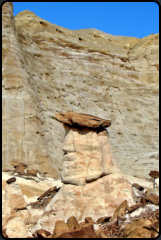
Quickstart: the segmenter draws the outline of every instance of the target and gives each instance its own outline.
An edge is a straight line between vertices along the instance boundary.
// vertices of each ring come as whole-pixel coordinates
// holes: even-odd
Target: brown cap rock
[[[102,128],[109,127],[111,124],[111,120],[107,120],[94,116],[87,114],[71,112],[67,112],[63,113],[59,113],[55,114],[55,119],[65,124],[72,126],[88,127],[91,128]]]
[[[149,176],[151,176],[153,178],[159,178],[159,172],[157,171],[150,171]]]

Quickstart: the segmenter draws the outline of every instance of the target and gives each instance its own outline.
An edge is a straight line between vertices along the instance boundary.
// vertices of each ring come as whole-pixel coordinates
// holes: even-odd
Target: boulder
[[[127,200],[124,200],[118,207],[114,212],[113,215],[113,219],[117,219],[117,217],[121,217],[125,215],[127,207]]]
[[[151,232],[147,229],[137,226],[138,227],[133,228],[130,232],[130,233],[127,238],[151,238]]]
[[[90,217],[86,217],[85,220],[86,223],[90,223],[95,224],[95,221]]]
[[[20,217],[25,221],[27,221],[29,218],[29,213],[27,209],[26,210],[27,204],[27,203],[22,193],[18,183],[16,182],[11,183],[13,184],[6,185],[5,190],[4,201],[3,205],[2,214],[3,217],[2,222],[3,226],[7,226],[6,225],[10,218],[11,219],[15,217]]]
[[[5,182],[8,184],[9,184],[16,181],[16,179],[17,178],[13,177],[9,179]]]
[[[68,224],[63,221],[59,220],[61,221],[56,221],[55,224],[55,228],[53,232],[53,234],[54,236],[60,233],[64,233],[62,232],[70,230],[69,229]]]
[[[36,231],[37,237],[38,238],[45,238],[51,235],[51,233],[43,229],[40,229]]]
[[[79,226],[77,219],[73,216],[71,216],[67,221],[67,223],[69,230],[73,230],[80,227]]]
[[[138,229],[141,234],[143,230],[143,235],[144,233],[143,229],[142,231],[141,229],[143,228],[145,230],[144,228],[146,228],[150,230],[151,228],[152,230],[152,222],[150,220],[146,219],[145,219],[139,218],[141,219],[135,219],[130,223],[125,226],[124,231],[124,237],[129,237],[130,233],[133,235],[134,234],[138,235],[137,234],[137,228],[140,228]],[[145,231],[147,235],[149,231],[148,232],[146,231]],[[139,232],[138,234],[140,234]]]
[[[6,233],[9,238],[25,238],[25,237],[27,234],[27,229],[24,222],[21,217],[14,217],[13,219],[9,220],[6,226]]]
[[[27,175],[36,176],[38,171],[39,170],[33,169],[27,169]]]
[[[21,166],[25,167],[24,168],[28,166],[28,165],[22,162],[14,161],[13,162],[12,160],[11,165],[15,167]]]
[[[50,188],[49,189],[42,194],[42,195],[37,198],[37,200],[40,200],[47,196],[51,196],[50,195],[55,193],[56,194],[57,193],[59,189],[55,186]]]
[[[133,187],[139,190],[139,191],[143,191],[144,189],[145,188],[137,183],[133,183],[132,186]]]
[[[132,205],[132,206],[128,208],[128,212],[130,213],[142,206],[144,205],[142,203],[138,203],[134,205]]]
[[[84,226],[79,229],[70,230],[66,231],[63,233],[58,234],[55,236],[53,237],[56,238],[97,238],[97,234],[96,236],[94,229],[93,228],[93,224],[89,224],[86,226]]]
[[[99,218],[103,217],[107,215],[112,216],[114,212],[117,208],[124,200],[128,200],[128,205],[135,205],[132,197],[132,193],[131,186],[128,181],[119,174],[110,174],[105,176],[83,186],[78,186],[70,184],[64,184],[59,191],[53,198],[45,209],[43,215],[39,219],[37,223],[37,227],[41,226],[48,231],[52,232],[54,228],[54,222],[59,219],[66,221],[73,215],[76,217],[77,221],[83,221],[87,217],[91,217],[95,222]]]
[[[22,177],[17,175],[16,178],[16,182],[18,183],[23,194],[27,199],[28,202],[32,202],[36,200],[39,197],[45,193],[48,189],[53,188],[53,186],[56,186],[57,188],[56,192],[62,185],[61,180],[62,179],[44,178],[40,178],[36,177],[32,178],[32,176],[29,180],[29,177],[25,176]],[[3,172],[2,173],[2,190],[5,191],[5,188],[7,184],[6,181],[11,178],[11,175],[9,173]]]
[[[157,195],[146,195],[145,199],[148,201],[149,201],[157,205],[159,205],[159,196]]]
[[[24,172],[24,166],[23,165],[19,165],[15,167],[15,171],[21,174],[25,173]]]
[[[18,210],[26,208],[27,204],[27,202],[26,202],[24,197],[22,193],[18,183],[15,182],[9,185],[6,185],[5,192],[5,201],[4,205],[9,206],[10,206],[10,208],[14,210],[14,209]]]
[[[111,216],[104,216],[106,217],[102,217],[98,219],[97,218],[96,224],[100,224],[101,223],[102,224],[109,221],[111,218]]]
[[[145,197],[141,197],[141,202],[144,207],[147,203]]]

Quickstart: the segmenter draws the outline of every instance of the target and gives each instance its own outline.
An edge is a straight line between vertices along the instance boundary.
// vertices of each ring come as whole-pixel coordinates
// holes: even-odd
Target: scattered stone
[[[29,165],[26,164],[21,162],[13,161],[12,160],[11,165],[15,167],[22,166],[25,168]]]
[[[71,216],[67,221],[67,223],[69,230],[73,230],[79,228],[79,225],[77,219],[73,216]]]
[[[144,187],[136,183],[133,183],[132,186],[133,187],[139,190],[139,191],[143,191],[144,189]]]
[[[86,217],[85,220],[86,223],[90,223],[95,224],[95,221],[90,217]]]
[[[54,236],[54,238],[87,238],[85,237],[92,238],[97,238],[97,236],[93,228],[93,224],[88,224],[88,225],[83,227],[83,225],[81,229],[69,230],[63,233],[57,234],[59,235]]]
[[[125,226],[124,231],[124,237],[128,237],[130,234],[131,233],[133,237],[134,235],[132,234],[136,233],[137,235],[137,230],[136,232],[137,229],[135,228],[139,227],[140,228],[148,228],[149,230],[153,227],[150,226],[152,226],[152,222],[150,220],[146,219],[141,219],[142,218],[138,219],[135,219],[130,223]],[[143,232],[141,231],[143,230],[139,229],[138,228],[139,232],[138,234],[140,234]],[[145,231],[147,234],[149,231],[148,232]],[[143,233],[144,235],[144,230]],[[135,229],[136,229],[135,231],[134,229]]]
[[[14,217],[13,219],[9,220],[6,226],[6,233],[9,238],[25,238],[25,237],[27,234],[27,229],[24,222],[21,217]]]
[[[24,174],[24,166],[23,165],[19,165],[15,167],[15,171],[21,174]]]
[[[138,203],[134,205],[132,205],[132,206],[128,208],[128,212],[131,213],[132,212],[143,205],[142,203]]]
[[[33,169],[27,169],[27,175],[32,176],[36,176],[38,171],[39,170]]]
[[[134,227],[130,232],[130,234],[126,237],[129,238],[151,238],[151,232],[147,229],[137,226],[138,227]]]
[[[145,198],[146,200],[151,202],[157,205],[159,205],[159,196],[157,195],[147,195]]]
[[[109,216],[105,217],[102,217],[98,219],[97,218],[96,224],[100,224],[101,223],[102,224],[109,221],[112,217],[111,216],[107,217]]]
[[[48,196],[48,197],[52,195],[52,197],[58,192],[60,188],[58,188],[55,186],[53,187],[52,187],[49,189],[39,197],[38,196],[37,200],[40,200],[47,196]],[[54,195],[54,193],[55,193],[55,194]]]
[[[102,229],[98,229],[96,232],[97,238],[107,238],[111,235],[111,231],[108,229],[104,230]]]
[[[127,200],[124,200],[114,212],[112,219],[115,219],[119,216],[120,217],[124,216],[126,211],[127,205]]]
[[[8,184],[9,184],[16,181],[16,179],[17,178],[13,177],[9,179],[5,182]]]
[[[37,237],[40,238],[45,238],[51,235],[51,233],[50,232],[43,229],[40,229],[36,231]]]
[[[144,207],[147,203],[145,197],[141,197],[141,202],[143,205]]]
[[[55,222],[55,228],[53,232],[53,235],[56,235],[64,232],[69,230],[68,225],[68,224],[61,220],[59,220]]]
[[[5,190],[5,200],[3,204],[3,214],[5,214],[4,220],[1,222],[3,222],[3,226],[5,226],[9,218],[10,217],[15,216],[13,217],[18,216],[19,212],[16,213],[15,209],[16,210],[26,209],[27,205],[27,203],[23,195],[19,185],[17,182],[14,182],[11,184],[6,185]],[[26,212],[23,212],[22,214],[22,218],[26,216]],[[29,211],[27,210],[26,210],[27,212]]]

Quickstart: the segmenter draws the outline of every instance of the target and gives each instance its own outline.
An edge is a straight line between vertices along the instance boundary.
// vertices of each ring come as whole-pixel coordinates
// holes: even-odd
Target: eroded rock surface
[[[34,182],[40,181],[40,178],[32,176],[32,182],[30,178],[24,179],[25,175],[18,176],[16,174],[16,181],[6,185],[5,189],[2,192],[2,208],[3,212],[2,221],[2,234],[4,237],[19,238],[56,237],[56,238],[63,237],[93,237],[90,230],[99,237],[103,238],[108,237],[112,238],[129,236],[138,237],[138,236],[143,237],[145,232],[147,232],[149,237],[154,238],[158,236],[159,230],[159,214],[158,197],[150,194],[144,190],[148,189],[146,181],[142,179],[135,179],[135,182],[139,181],[143,185],[145,189],[137,189],[136,194],[138,198],[137,203],[129,207],[126,200],[119,203],[117,208],[113,204],[112,208],[116,208],[113,214],[107,215],[108,211],[105,209],[105,215],[100,218],[98,217],[95,222],[90,216],[84,218],[85,221],[79,221],[72,215],[66,220],[64,220],[64,216],[60,219],[57,214],[59,210],[62,214],[64,210],[59,204],[59,197],[64,198],[64,201],[60,201],[60,204],[64,204],[66,202],[70,207],[69,212],[65,210],[65,216],[71,213],[80,216],[80,213],[74,211],[74,205],[80,207],[79,211],[82,211],[81,204],[81,198],[82,196],[78,190],[84,186],[76,186],[75,184],[73,190],[68,183],[67,191],[71,190],[71,192],[66,193],[61,192],[55,203],[55,208],[49,204],[51,210],[46,214],[44,214],[44,207],[42,206],[43,202],[50,200],[50,194],[55,187],[50,188],[42,194],[37,192],[39,197],[27,198],[24,194],[23,188],[25,183],[31,194],[33,190],[30,185],[34,185]],[[92,190],[94,195],[100,194],[99,200],[103,207],[104,202],[103,199],[105,195],[100,195],[105,191],[113,191],[107,186],[111,186],[118,175],[115,174],[115,179],[112,179],[112,183],[110,181],[104,185],[101,181],[101,184],[104,189],[101,188],[102,192],[99,192],[100,179],[104,180],[105,176],[86,185],[85,197],[90,199],[85,210],[87,213],[89,207],[89,213],[94,206],[94,210],[97,214],[98,210],[95,200],[89,192]],[[59,222],[64,222],[64,225],[68,225],[69,230],[65,231],[60,227],[61,232],[55,235],[56,224],[54,228],[55,220]],[[20,207],[20,200],[24,199],[29,203],[25,209],[15,209],[15,204]],[[40,184],[42,192],[47,186],[47,179],[42,178],[38,185]],[[138,219],[139,227],[136,223],[130,232],[126,226],[126,225],[134,221],[135,224],[135,219]],[[15,173],[3,173],[2,176],[4,182]],[[50,179],[50,184],[54,186],[59,185],[60,187],[60,180],[56,180]],[[116,185],[121,189],[126,182],[117,181]],[[150,220],[152,224],[144,226],[139,223],[143,220],[147,222]],[[142,201],[143,197],[139,195],[144,192],[144,204]],[[121,195],[116,197],[121,201]],[[115,195],[116,191],[110,192]],[[26,204],[23,206],[21,203],[21,207],[26,207]],[[15,197],[16,193],[20,197]],[[118,202],[113,197],[113,201]],[[101,206],[101,212],[103,212],[103,208]],[[44,230],[49,228],[51,231]],[[137,188],[133,187],[133,191]],[[108,200],[111,195],[108,195]],[[65,200],[68,196],[68,201]],[[33,208],[33,203],[36,207]],[[149,188],[152,192],[154,190]],[[145,230],[148,229],[149,233]],[[12,201],[8,201],[9,198]],[[35,203],[39,201],[39,204]],[[12,200],[14,198],[14,203]],[[22,193],[20,190],[21,187]]]
[[[111,120],[107,120],[94,116],[87,114],[71,112],[68,112],[64,113],[59,113],[55,114],[55,118],[59,121],[72,126],[76,126],[92,128],[102,128],[109,127],[111,124]]]
[[[58,219],[67,221],[68,218],[73,215],[78,221],[83,221],[86,217],[90,217],[95,221],[99,218],[103,217],[107,214],[112,216],[115,211],[120,204],[125,200],[124,213],[126,210],[127,202],[129,206],[134,205],[132,190],[132,186],[128,180],[124,178],[116,163],[112,153],[109,140],[109,136],[107,130],[98,125],[97,129],[89,127],[83,128],[76,128],[73,126],[77,125],[77,118],[79,124],[82,114],[77,114],[74,123],[70,122],[69,127],[65,122],[64,126],[66,133],[63,146],[63,150],[65,153],[63,163],[63,167],[61,175],[62,182],[64,183],[59,192],[55,195],[46,208],[42,216],[38,221],[37,226],[38,228],[41,224],[41,227],[50,232],[54,230],[54,225]],[[91,122],[88,115],[83,115],[84,122],[89,124],[85,126],[91,126],[94,116],[90,116]],[[117,215],[122,214],[122,206]],[[104,121],[106,120],[100,119],[98,121]],[[61,115],[69,115],[67,113]],[[58,121],[62,121],[61,117]],[[117,217],[115,212],[114,217]]]
[[[63,150],[65,153],[62,170],[61,177],[63,183],[67,183],[79,185],[84,185],[88,182],[94,181],[100,177],[113,173],[120,172],[120,171],[113,157],[111,149],[109,140],[109,136],[107,130],[98,130],[86,128],[81,129],[75,128],[71,128],[65,125],[66,133],[65,138],[63,146]]]
[[[159,108],[159,34],[150,35],[141,39],[132,37],[114,36],[95,29],[69,30],[46,21],[27,10],[13,17],[13,3],[5,2],[2,7],[2,127],[2,150],[3,168],[9,168],[12,160],[26,163],[30,168],[47,172],[51,177],[59,177],[62,166],[63,155],[62,146],[65,132],[61,124],[55,120],[54,115],[59,112],[73,111],[92,115],[111,120],[113,124],[109,130],[112,149],[116,161],[123,173],[143,178],[152,170],[158,171],[158,156],[159,148],[158,144]]]

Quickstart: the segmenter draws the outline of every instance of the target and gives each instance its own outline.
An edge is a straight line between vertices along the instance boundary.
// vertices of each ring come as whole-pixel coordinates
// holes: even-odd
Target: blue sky
[[[107,33],[115,35],[130,36],[141,38],[145,37],[153,33],[159,33],[159,5],[155,2],[13,2],[14,8],[14,17],[20,12],[26,10],[30,10],[43,19],[60,26],[73,30],[93,28],[103,31]]]

